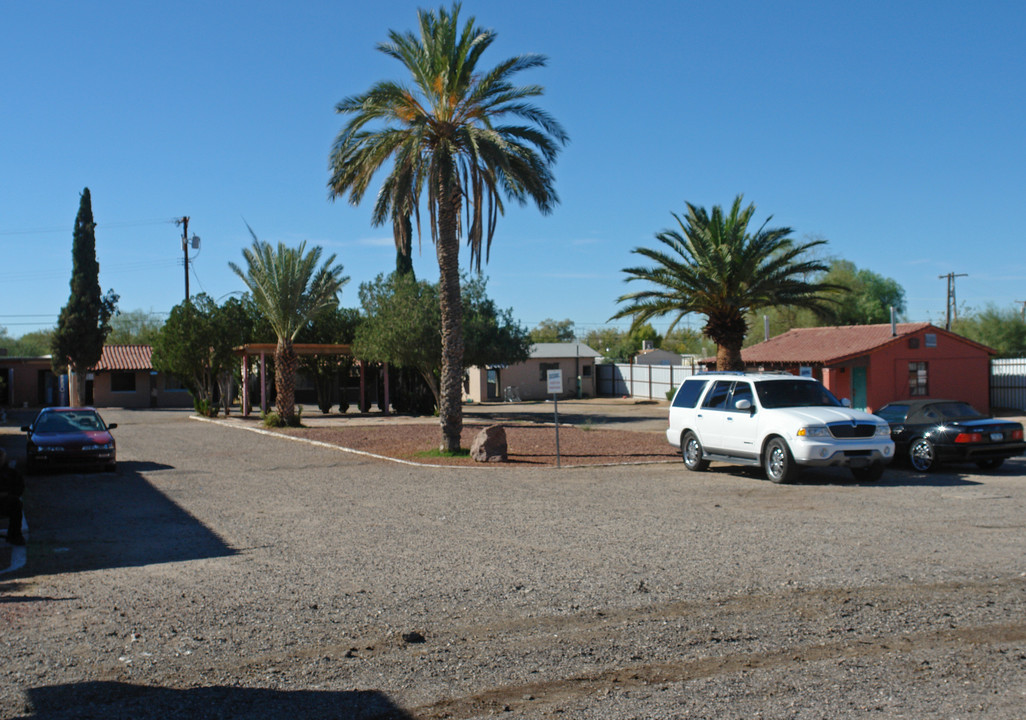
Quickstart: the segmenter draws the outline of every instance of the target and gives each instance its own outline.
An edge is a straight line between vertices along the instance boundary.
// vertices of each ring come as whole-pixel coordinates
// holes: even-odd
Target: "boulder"
[[[471,446],[470,455],[476,462],[505,462],[507,458],[507,440],[504,428],[498,425],[494,425],[485,428],[477,434]]]

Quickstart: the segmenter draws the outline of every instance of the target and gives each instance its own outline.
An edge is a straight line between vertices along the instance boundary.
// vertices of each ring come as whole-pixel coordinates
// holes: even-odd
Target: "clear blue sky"
[[[539,103],[561,122],[572,138],[554,169],[561,203],[550,216],[512,204],[501,218],[486,271],[489,294],[528,328],[547,318],[574,320],[579,332],[606,325],[626,287],[621,272],[685,204],[728,205],[739,192],[758,207],[756,220],[793,228],[796,239],[826,238],[828,253],[898,281],[906,290],[909,320],[944,321],[946,283],[937,276],[956,271],[958,304],[976,309],[1026,300],[1022,221],[1026,189],[1026,3],[1018,2],[638,2],[502,2],[466,1],[462,13],[499,32],[485,65],[528,51],[548,55],[548,66],[519,77],[547,88]],[[357,285],[395,267],[390,229],[370,226],[371,200],[356,208],[327,200],[327,155],[342,122],[333,105],[383,79],[405,79],[400,64],[375,50],[390,29],[413,30],[417,8],[438,4],[412,2],[26,2],[0,1],[0,323],[13,336],[53,324],[69,293],[72,229],[82,187],[92,190],[101,286],[121,294],[120,308],[165,313],[185,295],[179,228],[169,221],[186,214],[203,244],[192,266],[191,289],[218,299],[243,287],[227,267],[251,242],[244,221],[264,240],[317,244],[336,255],[352,279],[342,294],[343,306],[358,306]],[[434,249],[426,232],[414,266],[420,278],[438,279]]]

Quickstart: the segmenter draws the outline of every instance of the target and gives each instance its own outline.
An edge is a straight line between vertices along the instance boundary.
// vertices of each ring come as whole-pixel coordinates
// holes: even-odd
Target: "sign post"
[[[561,467],[559,436],[558,407],[558,395],[563,392],[562,373],[560,369],[554,370],[547,370],[547,392],[553,395],[556,439],[556,446],[557,468]]]

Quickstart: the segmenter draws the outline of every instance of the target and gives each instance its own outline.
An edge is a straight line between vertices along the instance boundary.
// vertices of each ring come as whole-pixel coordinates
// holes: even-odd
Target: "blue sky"
[[[959,306],[1020,308],[1026,292],[1021,216],[1026,196],[1026,4],[1019,2],[638,2],[507,2],[465,1],[462,13],[499,32],[485,65],[522,53],[545,53],[549,65],[519,77],[547,88],[539,103],[562,123],[571,137],[554,170],[561,203],[549,216],[512,204],[501,218],[485,273],[490,295],[529,328],[546,318],[573,320],[581,334],[608,322],[625,287],[621,270],[637,261],[630,249],[654,243],[653,234],[672,226],[687,201],[701,206],[728,205],[739,192],[757,206],[756,222],[793,228],[796,239],[827,238],[826,253],[896,280],[907,291],[907,319],[944,322],[946,274],[956,271]],[[390,229],[370,226],[372,197],[356,208],[327,199],[327,157],[342,122],[333,105],[383,79],[405,79],[400,64],[375,50],[390,29],[412,30],[418,8],[438,5],[413,2],[22,2],[0,0],[0,323],[13,336],[52,325],[68,296],[72,229],[83,187],[92,193],[101,286],[121,294],[121,309],[167,313],[185,295],[179,229],[171,220],[186,214],[201,243],[189,287],[218,299],[243,288],[228,267],[251,242],[245,222],[264,240],[322,245],[353,278],[342,294],[343,306],[358,306],[357,285],[395,267]],[[434,249],[426,231],[414,266],[420,278],[438,279]]]

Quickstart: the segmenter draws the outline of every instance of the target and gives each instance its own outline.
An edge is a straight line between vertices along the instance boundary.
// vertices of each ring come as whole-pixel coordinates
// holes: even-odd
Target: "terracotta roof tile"
[[[793,329],[762,343],[743,349],[742,358],[746,364],[768,363],[773,362],[812,364],[836,362],[843,359],[864,354],[907,336],[931,327],[929,322],[899,323],[896,327],[896,335],[892,335],[891,324],[853,326],[802,328]]]
[[[153,370],[151,360],[152,348],[148,345],[105,345],[102,352],[101,359],[93,369],[95,371],[110,371]]]

